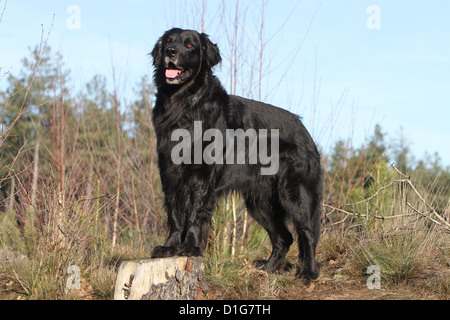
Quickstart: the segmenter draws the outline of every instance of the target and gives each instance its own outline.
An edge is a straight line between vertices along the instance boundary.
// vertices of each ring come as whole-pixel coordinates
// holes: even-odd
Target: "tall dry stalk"
[[[58,186],[55,191],[54,202],[54,208],[52,220],[53,226],[52,230],[53,238],[53,243],[61,246],[65,237],[63,230],[66,226],[66,213],[67,215],[66,206],[66,165],[67,167],[66,158],[66,137],[67,133],[66,112],[64,96],[64,83],[58,83],[58,79],[55,79],[53,90],[54,90],[54,97],[52,103],[52,120],[51,131],[53,147],[53,158],[54,164],[58,172]],[[60,66],[58,66],[60,72]]]
[[[0,15],[0,23],[1,23],[3,16],[6,10],[7,0],[5,0],[4,8],[3,9]],[[1,4],[1,0],[0,2]]]
[[[233,192],[231,196],[232,216],[232,224],[233,222],[232,228],[232,232],[231,251],[231,256],[234,257],[236,253],[237,230],[237,221],[236,206],[237,196],[235,192]]]
[[[36,205],[36,195],[38,187],[39,167],[39,158],[40,144],[40,140],[41,139],[37,138],[34,155],[33,162],[34,160],[33,169],[33,177],[31,191],[32,191],[31,198],[31,204],[34,208]]]
[[[116,78],[115,69],[113,65],[113,79],[115,84],[113,97],[114,101],[114,108],[116,119],[117,138],[116,171],[116,185],[115,206],[113,220],[112,243],[112,248],[116,247],[118,239],[119,234],[118,225],[118,221],[120,206],[121,180],[122,171],[121,142],[121,118],[119,108],[120,104],[118,96]]]

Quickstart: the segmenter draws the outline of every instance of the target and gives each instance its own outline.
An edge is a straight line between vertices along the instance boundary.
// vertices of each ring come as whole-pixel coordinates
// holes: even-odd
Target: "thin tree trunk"
[[[236,205],[236,197],[237,197],[235,192],[233,192],[231,197],[232,207],[233,226],[232,227],[232,235],[231,252],[231,256],[234,257],[236,253],[236,248],[237,228],[237,224]]]
[[[113,221],[113,230],[112,245],[114,248],[117,244],[118,234],[118,219],[120,200],[120,176],[119,174],[117,178],[118,180],[117,184],[116,197],[116,201],[114,214]]]
[[[10,195],[8,210],[8,211],[12,211],[14,209],[15,199],[15,175],[11,176],[11,180]]]
[[[139,244],[141,248],[142,245],[142,240],[140,224],[137,208],[135,193],[134,180],[134,175],[132,175],[132,183],[131,181],[132,187],[132,194],[133,206],[134,210],[136,227],[138,234]]]
[[[121,181],[121,168],[122,164],[121,159],[121,142],[120,113],[119,109],[120,101],[119,103],[116,88],[114,94],[114,99],[116,118],[117,140],[117,169],[116,174],[117,178],[116,191],[116,197],[115,210],[113,220],[113,230],[112,245],[114,248],[117,244],[118,234],[118,221],[120,201],[120,195],[121,189],[120,191]],[[115,78],[115,71],[113,67],[113,73],[114,83],[116,83]]]
[[[246,207],[244,210],[244,215],[243,228],[241,244],[240,252],[242,253],[244,249],[244,245],[246,241],[247,237],[247,231],[248,217],[248,213]]]
[[[35,150],[34,155],[34,160],[33,177],[32,184],[31,203],[34,208],[36,205],[36,201],[37,187],[39,172],[39,157],[40,143],[40,139],[38,138],[36,142]]]

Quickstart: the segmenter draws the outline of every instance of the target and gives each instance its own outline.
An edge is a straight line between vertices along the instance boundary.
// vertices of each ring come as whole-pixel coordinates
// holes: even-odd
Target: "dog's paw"
[[[200,248],[200,247],[193,246],[183,245],[177,253],[178,256],[184,256],[191,257],[202,256],[202,252]]]
[[[254,260],[253,262],[253,266],[258,269],[264,271],[266,270],[264,269],[267,263],[267,260],[257,259],[259,260]]]
[[[296,274],[296,278],[304,280],[304,282],[308,284],[310,282],[318,278],[320,273],[318,268],[315,269],[317,270],[301,270]]]
[[[177,255],[177,248],[175,247],[158,246],[156,247],[155,247],[151,254],[151,258],[163,258],[172,257]]]
[[[257,260],[253,261],[253,263],[254,267],[260,270],[265,271],[270,273],[280,271],[287,271],[291,270],[293,266],[292,263],[288,262],[289,261],[282,259],[284,260],[279,259],[281,260],[272,261],[268,260]]]

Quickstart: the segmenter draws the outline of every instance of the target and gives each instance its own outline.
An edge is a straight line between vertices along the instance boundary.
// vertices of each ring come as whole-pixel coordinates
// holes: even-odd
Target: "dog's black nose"
[[[170,58],[173,58],[178,52],[178,51],[175,46],[170,46],[165,49],[165,55]]]

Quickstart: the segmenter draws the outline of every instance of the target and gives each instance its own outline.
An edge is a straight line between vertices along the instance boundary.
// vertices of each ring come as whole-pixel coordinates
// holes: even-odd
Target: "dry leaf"
[[[306,287],[306,291],[309,293],[312,293],[315,289],[315,283],[311,283],[309,287],[307,289]]]

